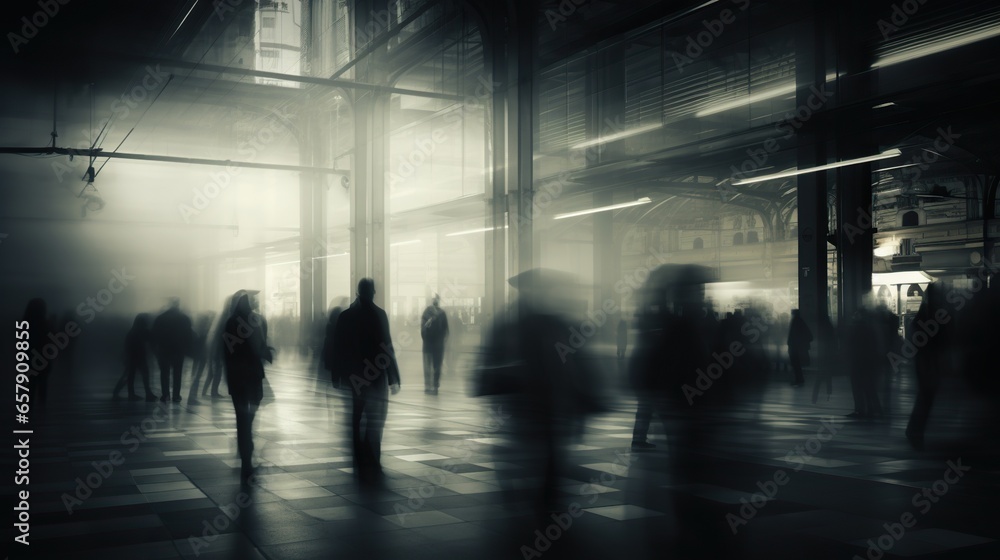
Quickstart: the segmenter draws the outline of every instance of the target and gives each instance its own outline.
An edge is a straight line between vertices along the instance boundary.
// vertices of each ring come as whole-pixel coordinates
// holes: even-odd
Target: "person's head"
[[[248,290],[247,293],[251,309],[251,310],[255,311],[259,311],[260,307],[260,290]]]
[[[132,328],[136,330],[147,330],[150,322],[150,318],[149,314],[145,313],[140,313],[135,316]]]
[[[250,298],[248,294],[245,290],[239,290],[232,296],[232,311],[233,315],[246,316],[252,311],[250,302]]]
[[[363,278],[359,281],[357,290],[359,299],[363,302],[372,302],[376,293],[374,280],[370,278]]]
[[[168,298],[168,308],[173,309],[179,309],[180,305],[180,299],[177,297],[172,297]]]
[[[434,294],[432,301],[432,305],[435,307],[439,307],[440,305],[440,297],[438,294]]]

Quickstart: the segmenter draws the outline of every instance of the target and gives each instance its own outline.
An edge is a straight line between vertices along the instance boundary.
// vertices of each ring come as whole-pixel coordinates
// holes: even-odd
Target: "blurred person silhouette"
[[[787,353],[783,348],[786,344],[790,318],[789,313],[781,313],[777,315],[775,325],[770,329],[771,337],[774,347],[774,372],[788,371],[789,367],[786,357]]]
[[[239,290],[232,298],[232,311],[225,324],[222,340],[224,348],[223,357],[228,387],[235,409],[238,453],[241,460],[241,481],[246,483],[253,474],[252,457],[254,447],[252,431],[253,421],[263,398],[264,367],[263,361],[271,362],[273,357],[267,343],[264,319],[252,309],[251,296],[247,291]]]
[[[644,337],[650,351],[644,352],[637,347],[633,359],[645,353],[638,366],[644,368],[650,384],[654,410],[672,427],[666,456],[650,455],[648,460],[655,462],[643,467],[651,473],[669,471],[671,485],[681,486],[703,483],[718,483],[718,478],[728,474],[706,451],[716,443],[720,425],[734,394],[733,386],[739,384],[732,369],[736,355],[728,351],[721,352],[716,345],[726,337],[711,331],[705,313],[705,286],[712,274],[704,267],[692,265],[665,265],[653,270],[642,291],[648,295],[650,319]],[[673,506],[677,537],[675,555],[685,558],[722,558],[736,545],[729,527],[716,510],[693,502],[679,494],[675,494]],[[638,482],[646,485],[639,494],[649,496],[664,483],[653,475]],[[652,531],[647,537],[654,543],[661,537]],[[739,320],[734,314],[727,319],[732,323]],[[661,468],[655,461],[665,461]]]
[[[949,313],[944,304],[944,293],[940,284],[932,283],[925,290],[920,307],[912,321],[910,331],[910,342],[913,343],[915,333],[922,333],[921,338],[926,337],[926,343],[919,348],[914,358],[914,367],[917,385],[917,393],[905,433],[906,437],[913,447],[919,450],[923,448],[926,428],[935,397],[940,386],[942,378],[950,374],[951,365],[949,361],[952,339],[952,326],[941,322],[937,317],[938,313]],[[923,325],[932,325],[938,328],[932,337],[922,329]]]
[[[656,448],[656,445],[648,441],[648,433],[654,410],[662,419],[665,434],[669,432],[669,419],[666,406],[662,399],[665,378],[662,371],[665,357],[662,353],[665,334],[663,328],[669,312],[658,303],[644,309],[637,317],[638,336],[628,367],[629,380],[636,397],[637,403],[631,446],[632,451],[642,451]]]
[[[508,317],[498,319],[491,328],[476,376],[474,390],[475,396],[494,396],[501,410],[505,411],[503,429],[518,446],[516,450],[498,447],[496,460],[517,464],[526,471],[523,476],[528,480],[541,478],[542,488],[531,488],[536,514],[540,515],[561,510],[557,497],[558,477],[562,469],[562,448],[577,431],[580,421],[585,415],[605,410],[597,377],[590,369],[585,345],[573,342],[567,312],[573,306],[568,294],[575,281],[571,275],[553,270],[531,269],[512,278],[508,282],[518,291],[518,298],[508,312]],[[510,499],[516,499],[517,494],[507,485],[505,495]]]
[[[618,323],[617,327],[616,346],[616,355],[619,360],[624,360],[626,356],[628,339],[628,322],[623,318],[621,318]]]
[[[137,372],[141,375],[146,401],[151,402],[155,401],[157,397],[153,392],[150,383],[149,356],[149,345],[151,341],[150,322],[151,316],[146,313],[139,313],[135,318],[125,340],[125,368],[113,391],[113,398],[118,400],[121,389],[127,386],[128,400],[140,400],[135,391],[135,376]]]
[[[371,278],[363,278],[358,283],[357,298],[350,307],[341,312],[333,332],[331,368],[334,386],[352,389],[352,416],[351,423],[353,446],[354,473],[360,484],[367,487],[381,485],[384,476],[381,465],[381,443],[388,410],[388,393],[397,394],[400,388],[400,375],[392,344],[388,319],[386,312],[374,303],[375,285]]]
[[[167,310],[160,314],[155,320],[152,327],[152,333],[160,373],[161,391],[160,401],[167,402],[173,389],[173,402],[181,402],[181,381],[185,356],[190,350],[192,331],[191,319],[180,310],[180,299],[171,297]]]
[[[452,314],[453,321],[449,322],[449,331],[447,343],[445,347],[445,362],[448,374],[454,379],[457,370],[460,350],[463,350],[464,339],[464,335],[467,329],[466,323],[462,315],[461,311]]]
[[[792,386],[799,387],[804,384],[803,367],[810,365],[810,346],[813,339],[813,334],[797,309],[792,309],[788,331],[787,344],[789,361],[794,375]]]
[[[824,314],[820,319],[820,323],[818,327],[818,366],[818,375],[813,388],[812,403],[817,404],[821,387],[825,383],[827,402],[831,399],[833,388],[833,374],[840,369],[840,353],[838,347],[838,336],[829,316]]]
[[[877,392],[877,378],[883,367],[883,363],[886,359],[879,326],[872,310],[862,306],[854,313],[846,335],[851,387],[854,400],[854,411],[847,415],[848,417],[865,419],[881,415],[882,409]]]
[[[208,396],[211,388],[210,398],[217,399],[224,397],[219,391],[219,386],[224,374],[224,348],[223,339],[225,332],[225,325],[232,311],[233,302],[231,296],[227,296],[221,311],[209,336],[206,355],[207,365],[207,375],[201,392],[201,396]]]
[[[190,352],[192,359],[192,379],[190,385],[188,398],[189,404],[199,404],[197,398],[202,376],[210,360],[211,348],[209,342],[210,333],[215,317],[214,312],[205,312],[199,315],[193,332]]]
[[[72,375],[75,360],[74,357],[76,353],[77,341],[77,337],[69,337],[65,346],[60,352],[60,358],[59,360],[61,367],[67,378]],[[72,322],[76,323],[75,313],[73,309],[67,309],[57,324],[58,332],[67,332],[67,325]]]
[[[424,311],[421,317],[421,326],[420,331],[423,344],[422,348],[424,371],[425,394],[434,395],[438,394],[446,341],[449,334],[449,329],[447,316],[440,306],[440,298],[439,294],[434,294],[431,304]]]
[[[331,308],[328,317],[324,332],[325,334],[322,348],[321,367],[327,371],[334,371],[336,359],[334,343],[334,337],[336,326],[340,316],[344,310],[348,308],[350,303],[348,297],[339,297]],[[337,379],[338,382],[343,380]],[[337,388],[343,388],[338,386]]]
[[[34,374],[30,388],[36,395],[31,397],[33,402],[40,405],[44,405],[48,396],[48,384],[51,373],[59,356],[48,357],[44,353],[44,348],[49,344],[55,345],[50,336],[55,325],[50,323],[47,311],[47,303],[41,298],[34,298],[28,302],[22,320],[28,322],[28,339],[32,357],[31,364]]]

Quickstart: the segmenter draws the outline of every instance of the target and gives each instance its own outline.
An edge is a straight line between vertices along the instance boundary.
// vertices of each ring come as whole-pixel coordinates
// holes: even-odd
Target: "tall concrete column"
[[[843,75],[837,82],[837,98],[841,113],[836,120],[836,158],[841,161],[873,155],[879,151],[873,137],[871,103],[864,103],[873,95],[875,74],[869,71],[875,55],[860,38],[856,22],[865,17],[877,19],[872,7],[858,3],[837,10],[836,40],[837,66]],[[836,198],[837,202],[838,240],[837,244],[839,297],[838,312],[842,320],[850,318],[862,304],[864,296],[872,290],[873,238],[872,164],[868,163],[839,168],[836,173],[837,181]]]
[[[509,261],[511,266],[510,274],[514,275],[539,265],[534,236],[533,215],[533,165],[535,86],[534,55],[536,44],[535,22],[531,8],[519,2],[511,11],[508,50],[512,55],[507,57],[507,76],[503,88],[507,93],[507,154],[508,206],[510,233]]]
[[[798,305],[801,315],[814,334],[818,332],[818,326],[828,318],[827,226],[828,222],[827,201],[827,177],[825,172],[803,174],[797,177],[798,231],[798,257],[797,276],[799,291]],[[817,12],[812,20],[803,20],[796,34],[796,60],[797,106],[807,106],[814,95],[812,86],[822,87],[825,79],[823,18]],[[803,169],[827,163],[824,127],[822,115],[817,114],[804,123],[798,134],[797,167]]]

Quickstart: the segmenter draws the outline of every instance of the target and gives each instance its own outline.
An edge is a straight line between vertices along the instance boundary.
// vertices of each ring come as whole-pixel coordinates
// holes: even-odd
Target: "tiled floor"
[[[902,435],[913,391],[903,377],[888,399],[892,414],[882,422],[851,422],[842,416],[851,409],[846,379],[837,378],[832,398],[812,405],[809,391],[773,381],[761,402],[734,407],[717,418],[716,436],[703,451],[711,458],[696,484],[671,477],[663,427],[654,422],[652,439],[658,450],[641,454],[629,452],[634,404],[623,395],[612,412],[590,420],[582,438],[564,449],[565,468],[557,486],[566,512],[538,520],[527,501],[540,473],[524,472],[516,463],[520,446],[495,421],[501,414],[487,401],[466,397],[461,380],[447,379],[439,397],[423,395],[419,373],[404,376],[404,391],[392,398],[382,454],[388,488],[365,493],[354,484],[342,396],[295,364],[285,364],[267,373],[277,399],[260,411],[255,426],[258,485],[243,492],[238,485],[234,418],[230,400],[165,405],[109,400],[110,375],[80,371],[58,391],[32,437],[30,557],[49,558],[72,553],[72,558],[155,559],[198,557],[243,559],[352,558],[720,558],[997,558],[999,552],[1000,454],[985,428],[987,404],[963,400],[961,390],[951,386],[935,408],[926,452],[911,451]],[[418,356],[403,357],[405,371],[417,372]],[[89,390],[81,382],[84,374],[93,375]],[[962,477],[947,471],[961,464]]]

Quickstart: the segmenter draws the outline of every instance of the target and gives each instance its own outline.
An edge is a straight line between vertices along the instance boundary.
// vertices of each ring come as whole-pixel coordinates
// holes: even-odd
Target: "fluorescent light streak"
[[[729,101],[710,106],[697,112],[694,116],[699,117],[708,116],[757,102],[794,93],[797,88],[795,83],[775,88]]]
[[[877,155],[860,158],[799,170],[794,170],[768,175],[740,180],[733,183],[734,186],[744,185],[771,180],[801,175],[808,173],[833,169],[858,164],[892,158],[902,155],[900,149],[892,149]]]
[[[554,216],[554,219],[562,219],[574,217],[607,211],[647,204],[652,202],[649,197],[643,197],[632,202],[611,205],[602,207],[579,211],[561,214]]]
[[[415,239],[413,240],[398,242],[390,244],[390,247],[402,246],[406,245],[422,243],[422,239]]]
[[[471,234],[480,233],[491,231],[498,228],[490,227],[483,228],[479,228],[470,230],[467,230],[446,234],[447,237],[458,236]],[[504,229],[509,229],[505,224]]]
[[[346,256],[350,253],[345,252],[343,253],[333,254],[324,256],[312,257],[312,260],[317,260],[337,257]],[[271,263],[265,265],[268,267],[277,266],[291,264],[297,264],[301,262],[300,260],[295,260],[293,261],[288,261],[276,263]]]
[[[652,130],[661,128],[663,124],[656,124],[654,125],[646,125],[600,137],[574,145],[571,149],[581,149],[600,144],[610,142]]]
[[[897,105],[893,102],[889,102],[881,104],[871,107],[874,109],[878,109],[891,107]]]
[[[915,166],[924,165],[921,163],[912,163],[908,164],[879,169],[875,172],[882,172],[901,169]]]
[[[872,64],[872,68],[880,68],[928,56],[995,37],[1000,35],[1000,26],[996,26],[949,39],[935,42],[923,47],[913,49],[881,58]]]

